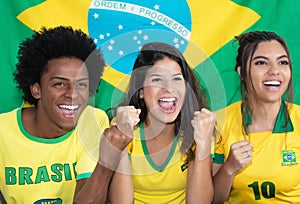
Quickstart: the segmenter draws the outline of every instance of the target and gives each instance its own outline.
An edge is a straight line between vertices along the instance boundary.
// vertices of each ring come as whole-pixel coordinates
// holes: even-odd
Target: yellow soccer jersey
[[[145,203],[149,204],[153,203],[168,204],[180,204],[185,203],[185,195],[187,180],[187,164],[179,149],[179,143],[176,136],[173,142],[169,156],[164,165],[160,167],[156,166],[149,155],[146,145],[145,139],[143,135],[143,128],[137,128],[134,132],[134,138],[129,147],[129,152],[132,165],[132,180],[134,188],[134,204],[140,204]]]
[[[0,122],[1,126],[0,131],[0,190],[9,204],[18,203],[29,203],[33,204],[52,203],[72,203],[76,182],[76,180],[90,177],[98,160],[98,152],[100,137],[104,130],[109,125],[107,115],[101,110],[88,106],[83,112],[76,127],[68,133],[56,139],[48,139],[38,138],[31,135],[24,129],[21,119],[21,108],[0,115]]]
[[[229,198],[226,203],[232,203],[236,204],[241,203],[270,203],[274,204],[279,203],[300,203],[300,131],[299,127],[300,121],[300,106],[293,104],[289,104],[289,121],[288,128],[285,128],[285,117],[284,108],[286,104],[283,102],[277,117],[273,132],[268,132],[252,133],[247,135],[243,134],[241,108],[241,102],[236,102],[225,109],[217,112],[218,122],[222,127],[222,141],[216,144],[214,163],[222,164],[228,157],[230,149],[230,145],[238,141],[248,139],[253,146],[253,160],[239,172],[235,176]]]

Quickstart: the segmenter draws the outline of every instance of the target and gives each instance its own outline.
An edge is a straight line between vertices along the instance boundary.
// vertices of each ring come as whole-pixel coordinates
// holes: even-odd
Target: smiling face
[[[183,75],[182,74],[181,68],[177,62],[169,58],[164,58],[164,59],[157,61],[152,68],[148,69],[144,83],[144,87],[142,91],[144,100],[146,105],[148,114],[147,115],[146,124],[150,120],[156,120],[165,123],[170,123],[174,122],[181,110],[184,100],[186,89]]]
[[[281,96],[283,95],[287,88],[291,78],[291,72],[290,61],[284,48],[279,42],[273,40],[271,41],[266,41],[259,43],[251,61],[247,63],[251,67],[247,66],[247,72],[250,77],[247,82],[249,90],[249,98],[255,98],[267,103],[274,102],[281,102]]]
[[[40,84],[35,83],[31,88],[32,94],[38,101],[37,109],[38,117],[51,127],[53,125],[61,129],[69,131],[77,122],[80,115],[88,103],[89,93],[89,79],[87,70],[85,66],[83,66],[83,61],[75,58],[62,58],[58,59],[50,60],[47,65],[47,69],[41,77]]]

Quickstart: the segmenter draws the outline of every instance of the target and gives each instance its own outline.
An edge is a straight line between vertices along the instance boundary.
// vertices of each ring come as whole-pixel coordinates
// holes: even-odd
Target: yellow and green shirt
[[[83,112],[76,127],[66,134],[58,138],[52,139],[37,138],[31,135],[24,129],[21,118],[22,107],[7,113],[0,114],[0,190],[9,204],[18,203],[38,204],[47,203],[72,203],[77,179],[78,180],[90,177],[98,160],[100,137],[109,124],[106,114],[101,110],[87,106]]]
[[[181,153],[179,147],[179,143],[177,136],[175,137],[168,157],[163,166],[158,166],[154,163],[149,155],[143,131],[143,124],[141,128],[137,128],[134,132],[134,138],[132,142],[129,146],[129,151],[132,167],[132,180],[134,188],[134,204],[140,204],[145,203],[149,204],[154,203],[178,204],[185,203],[185,196],[187,180],[187,165],[185,157]]]
[[[216,144],[214,163],[223,164],[228,157],[231,145],[236,142],[247,139],[254,146],[252,156],[254,159],[239,172],[235,176],[230,194],[226,203],[270,203],[274,204],[279,203],[299,203],[300,201],[300,121],[300,106],[293,104],[288,104],[282,103],[281,107],[279,112],[272,132],[262,132],[247,134],[247,130],[243,131],[241,108],[241,100],[216,113],[218,117],[218,124],[220,125],[222,137],[220,142]],[[289,120],[287,128],[286,123],[284,109],[286,105],[289,107]],[[249,113],[245,123],[251,123],[251,117]]]

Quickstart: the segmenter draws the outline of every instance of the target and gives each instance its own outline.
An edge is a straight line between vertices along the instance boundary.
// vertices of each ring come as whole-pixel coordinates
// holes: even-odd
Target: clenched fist
[[[105,130],[101,138],[100,145],[100,151],[99,162],[104,166],[115,171],[121,157],[122,152],[127,146],[132,139],[132,137],[125,134],[120,131],[115,125],[111,125],[111,127],[106,129]]]
[[[232,144],[230,147],[230,151],[226,164],[228,166],[229,174],[231,175],[235,174],[243,168],[250,162],[252,161],[252,152],[253,146],[249,141],[245,140],[244,140]]]
[[[122,107],[118,107],[116,113],[116,125],[121,132],[129,136],[132,136],[133,127],[140,121],[139,117],[141,110],[139,109],[137,109],[133,106],[120,106]]]
[[[209,109],[202,108],[201,111],[195,111],[194,116],[191,122],[193,127],[194,127],[194,138],[196,145],[196,158],[200,160],[202,160],[206,158],[210,154],[213,131],[215,126],[216,118],[215,114],[208,110]]]

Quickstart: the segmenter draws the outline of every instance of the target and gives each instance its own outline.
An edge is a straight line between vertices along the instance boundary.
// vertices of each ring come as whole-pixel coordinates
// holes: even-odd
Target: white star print
[[[98,13],[94,13],[93,17],[96,19],[100,18],[99,17],[99,14]]]
[[[148,35],[144,35],[143,38],[144,40],[148,40],[149,38],[149,36]]]
[[[110,44],[107,48],[109,49],[107,50],[111,50],[109,51],[113,50],[113,46],[111,45]]]
[[[100,34],[99,37],[100,39],[104,39],[104,35],[102,34]]]
[[[119,25],[118,28],[120,30],[124,29],[123,28],[123,25]]]

